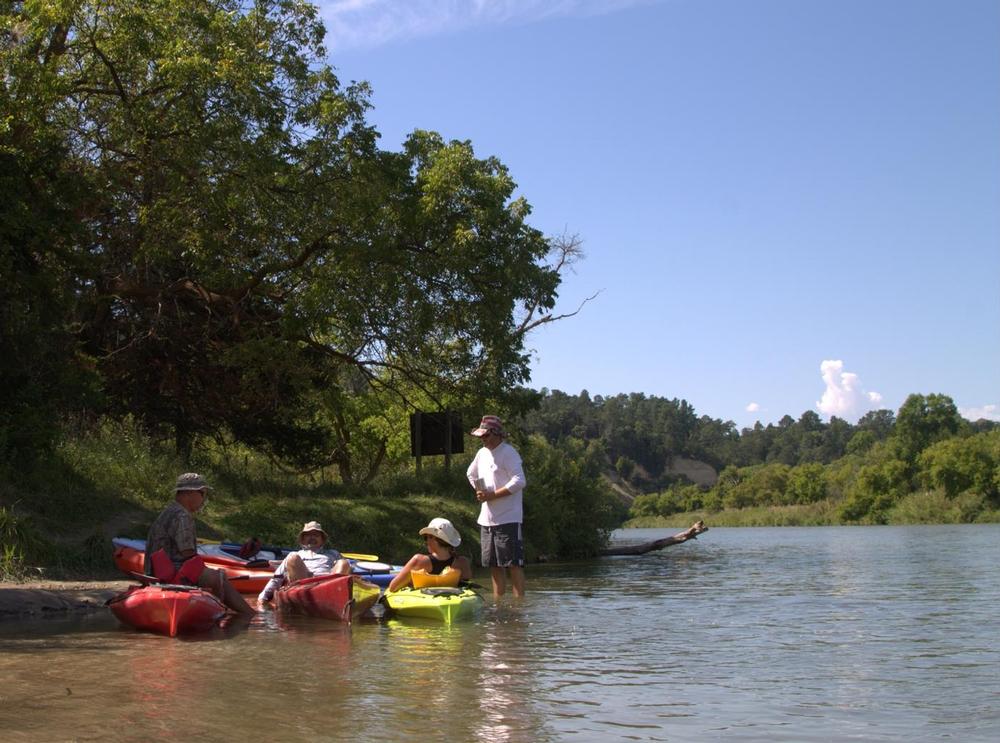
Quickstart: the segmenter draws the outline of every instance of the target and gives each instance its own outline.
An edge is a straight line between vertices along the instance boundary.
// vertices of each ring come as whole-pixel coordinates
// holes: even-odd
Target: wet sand
[[[134,583],[126,580],[105,580],[103,581],[42,581],[22,583],[0,583],[0,620],[8,618],[21,618],[33,616],[48,616],[64,613],[80,613],[103,609],[105,602],[116,594],[125,590]]]

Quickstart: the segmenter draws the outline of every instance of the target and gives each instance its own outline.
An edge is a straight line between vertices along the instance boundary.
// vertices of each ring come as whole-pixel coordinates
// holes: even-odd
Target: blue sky
[[[471,140],[479,157],[494,155],[507,165],[533,210],[531,223],[548,235],[576,234],[587,256],[561,286],[559,311],[569,312],[600,291],[575,317],[543,328],[529,339],[534,355],[531,387],[606,395],[633,392],[688,400],[698,412],[746,426],[808,411],[854,420],[871,408],[897,409],[911,392],[949,394],[966,417],[1000,419],[1000,4],[993,0],[450,0],[322,0],[331,63],[343,81],[367,80],[374,89],[371,120],[382,134],[382,147],[396,150],[414,128],[437,130],[447,139]]]

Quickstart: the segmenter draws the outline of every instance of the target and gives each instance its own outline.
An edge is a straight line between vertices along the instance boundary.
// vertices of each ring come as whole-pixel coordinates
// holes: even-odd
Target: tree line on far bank
[[[641,493],[630,508],[633,518],[666,517],[680,513],[828,503],[821,519],[850,523],[884,523],[909,495],[934,493],[933,510],[950,510],[950,520],[968,521],[995,517],[1000,504],[1000,424],[987,420],[971,422],[962,418],[950,397],[942,394],[911,394],[897,412],[876,409],[853,424],[833,416],[828,423],[809,410],[796,420],[786,415],[778,423],[737,430],[734,424],[698,415],[687,401],[633,394],[591,398],[586,391],[576,396],[544,391],[537,409],[525,416],[526,426],[554,441],[577,437],[597,443],[622,477]],[[699,486],[670,471],[672,459],[683,456],[710,463],[720,474],[712,487]]]

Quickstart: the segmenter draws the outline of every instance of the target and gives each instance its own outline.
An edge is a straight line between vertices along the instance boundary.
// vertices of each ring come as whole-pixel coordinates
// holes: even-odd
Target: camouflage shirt
[[[195,530],[195,522],[193,516],[177,502],[173,500],[158,516],[150,528],[147,536],[144,569],[147,574],[152,574],[150,560],[150,556],[162,548],[174,564],[175,568],[179,569],[186,559],[180,553],[190,550],[196,550],[197,546]]]

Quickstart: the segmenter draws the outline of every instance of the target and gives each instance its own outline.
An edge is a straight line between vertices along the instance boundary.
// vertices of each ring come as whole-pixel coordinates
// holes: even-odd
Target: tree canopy
[[[35,322],[61,334],[63,353],[48,365],[96,372],[104,412],[136,415],[154,429],[170,430],[183,451],[197,434],[226,434],[292,460],[317,461],[333,450],[349,470],[350,452],[337,432],[356,409],[344,401],[358,395],[457,402],[501,397],[529,377],[524,338],[535,325],[552,321],[561,271],[580,254],[578,240],[548,239],[527,223],[531,211],[505,166],[494,157],[478,158],[470,141],[445,141],[434,132],[413,131],[400,152],[379,149],[377,132],[366,120],[370,91],[365,83],[341,85],[322,45],[325,32],[313,5],[299,0],[23,0],[0,9],[0,152],[8,171],[0,235],[18,265],[20,330],[4,327],[5,343]],[[42,317],[40,306],[59,308],[56,317]]]

